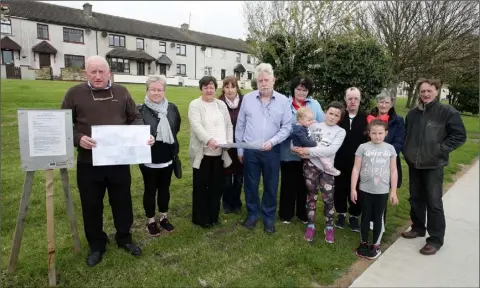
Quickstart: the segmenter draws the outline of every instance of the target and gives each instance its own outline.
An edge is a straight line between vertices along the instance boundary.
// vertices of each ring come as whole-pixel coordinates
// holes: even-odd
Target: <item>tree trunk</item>
[[[408,85],[408,95],[407,102],[405,107],[408,108],[410,108],[411,107],[412,99],[414,95],[413,96],[414,92],[414,88],[415,88],[413,83],[407,83]]]
[[[412,100],[410,104],[410,107],[408,108],[411,108],[415,106],[417,102],[418,96],[418,91],[415,91],[413,94]]]

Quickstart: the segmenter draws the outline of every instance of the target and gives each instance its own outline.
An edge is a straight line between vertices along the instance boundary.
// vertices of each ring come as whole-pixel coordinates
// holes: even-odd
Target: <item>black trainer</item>
[[[160,235],[161,230],[157,227],[156,222],[148,223],[146,229],[151,237],[156,237]]]
[[[170,222],[169,224],[168,218],[163,218],[159,223],[159,224],[162,228],[168,232],[172,232],[174,231],[174,227]]]
[[[344,229],[345,223],[345,214],[338,214],[337,217],[337,221],[335,223],[335,227],[339,228],[340,229]]]
[[[355,254],[360,257],[366,257],[368,253],[369,247],[366,242],[361,242],[359,246],[356,250],[356,252]]]
[[[369,249],[368,250],[366,257],[367,258],[371,260],[378,258],[381,254],[381,251],[379,246],[377,245],[371,245]]]
[[[350,216],[349,219],[350,229],[355,232],[360,232],[360,227],[358,217],[352,216]]]

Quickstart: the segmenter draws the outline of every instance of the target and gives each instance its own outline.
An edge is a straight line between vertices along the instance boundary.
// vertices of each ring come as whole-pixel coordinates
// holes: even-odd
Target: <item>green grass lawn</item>
[[[184,177],[180,181],[173,176],[171,188],[170,220],[176,227],[175,232],[152,239],[148,237],[145,228],[146,221],[142,205],[143,183],[137,164],[132,166],[132,195],[134,214],[133,237],[143,249],[143,257],[135,258],[116,248],[114,241],[109,244],[103,262],[91,269],[84,264],[89,249],[84,235],[79,195],[77,190],[75,169],[69,170],[75,209],[82,247],[81,253],[74,254],[59,173],[55,171],[55,221],[56,269],[60,286],[104,287],[167,286],[189,287],[202,285],[231,287],[284,286],[310,286],[314,283],[328,285],[341,276],[357,258],[353,252],[359,242],[359,234],[346,230],[336,230],[336,244],[327,244],[323,239],[323,208],[320,200],[317,226],[318,236],[312,245],[303,240],[304,225],[297,220],[288,225],[276,222],[277,233],[272,236],[265,235],[261,223],[252,233],[239,224],[246,214],[245,207],[240,215],[220,215],[221,225],[208,231],[191,225],[191,208],[192,172],[188,160],[189,128],[187,114],[189,102],[201,94],[198,88],[167,87],[166,98],[178,105],[182,118],[182,124],[179,136],[181,157],[184,167]],[[14,275],[6,275],[24,177],[20,164],[17,118],[17,108],[59,108],[66,90],[77,83],[68,82],[1,80],[1,131],[2,149],[1,192],[2,279],[3,287],[47,286],[47,250],[44,173],[40,171],[36,172],[17,269]],[[446,180],[450,181],[459,164],[470,164],[478,154],[478,140],[479,136],[478,117],[462,116],[468,131],[469,141],[459,149],[451,154],[451,161],[445,172]],[[409,217],[407,169],[404,163],[403,187],[399,190],[400,206],[388,208],[386,237],[392,236],[397,228],[405,224]],[[108,235],[115,233],[107,196],[105,200],[104,228]],[[137,103],[142,103],[145,93],[145,85],[126,85]],[[400,99],[397,104],[399,113],[405,115],[404,103]]]

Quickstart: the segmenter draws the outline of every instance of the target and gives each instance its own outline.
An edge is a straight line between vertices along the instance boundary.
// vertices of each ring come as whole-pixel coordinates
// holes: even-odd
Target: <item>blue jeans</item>
[[[248,149],[244,150],[244,185],[245,199],[248,215],[247,220],[253,221],[257,221],[259,217],[260,207],[259,190],[260,176],[263,175],[263,193],[261,205],[262,218],[265,225],[269,227],[274,225],[277,203],[277,195],[279,178],[280,162],[280,145],[276,145],[269,151],[250,150]]]

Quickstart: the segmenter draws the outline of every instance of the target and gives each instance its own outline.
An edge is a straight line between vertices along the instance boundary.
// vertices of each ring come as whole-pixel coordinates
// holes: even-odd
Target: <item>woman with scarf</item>
[[[153,75],[148,77],[146,84],[147,91],[144,102],[138,109],[141,114],[146,125],[150,125],[151,133],[157,139],[151,148],[152,163],[144,164],[140,164],[140,169],[143,177],[144,187],[143,205],[148,222],[146,228],[150,236],[154,237],[160,235],[160,227],[169,232],[174,231],[174,226],[169,222],[167,214],[170,197],[170,193],[169,189],[174,165],[174,157],[179,153],[179,145],[177,139],[177,135],[180,129],[181,119],[177,106],[166,99],[165,94],[165,90],[167,81],[164,76]],[[155,218],[155,199],[159,210],[158,227]]]
[[[225,185],[222,199],[223,205],[223,210],[225,214],[234,213],[239,214],[242,206],[241,195],[243,180],[243,164],[238,159],[237,149],[232,148],[227,151],[232,161],[232,165],[225,170]],[[222,101],[227,105],[233,127],[233,139],[235,139],[235,130],[238,114],[239,113],[243,97],[239,87],[237,79],[233,76],[230,76],[223,79],[222,92],[219,98]]]
[[[402,173],[400,157],[400,152],[402,151],[405,137],[405,128],[404,119],[400,116],[396,114],[394,107],[394,99],[390,96],[385,94],[381,94],[376,97],[376,107],[373,108],[371,112],[367,117],[367,122],[370,123],[373,119],[378,118],[384,121],[388,124],[388,133],[383,142],[393,145],[397,154],[397,169],[398,175],[397,188],[400,188],[402,183]],[[384,223],[386,216],[386,208],[384,214]]]

